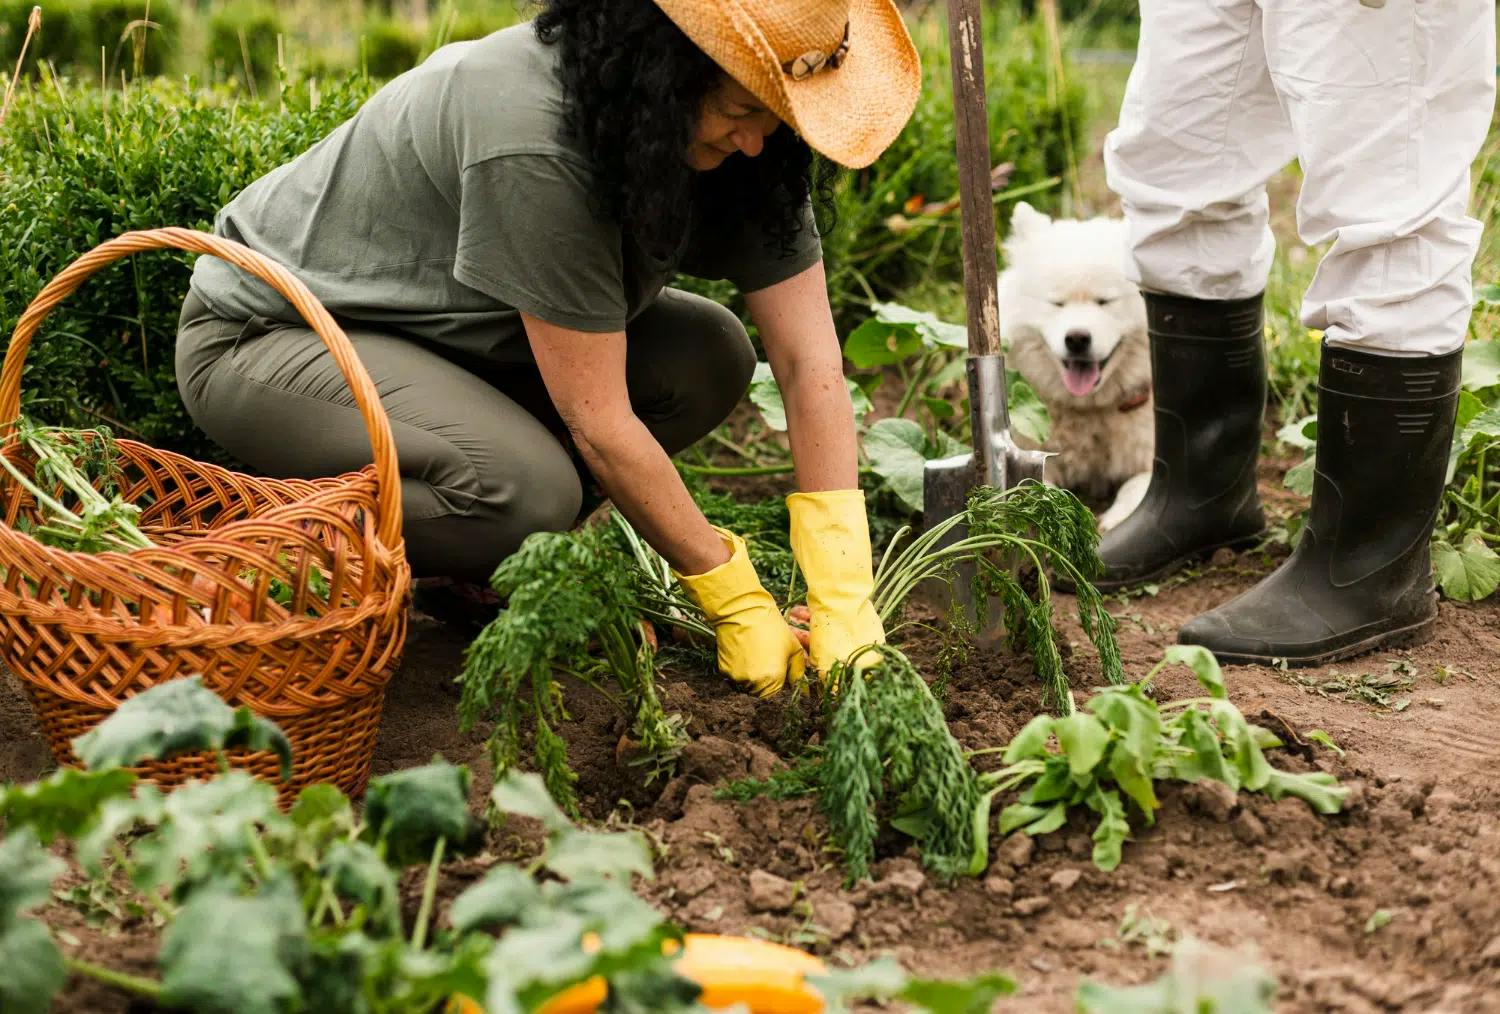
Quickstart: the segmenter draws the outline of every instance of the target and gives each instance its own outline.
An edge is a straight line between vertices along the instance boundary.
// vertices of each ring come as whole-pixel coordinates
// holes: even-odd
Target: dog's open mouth
[[[1098,360],[1091,358],[1067,358],[1062,361],[1064,385],[1070,394],[1079,397],[1088,396],[1100,383],[1103,364]]]

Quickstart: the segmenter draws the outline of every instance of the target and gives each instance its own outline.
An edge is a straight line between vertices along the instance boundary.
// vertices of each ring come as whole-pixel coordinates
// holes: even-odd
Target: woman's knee
[[[756,364],[756,353],[743,324],[733,312],[713,300],[669,288],[629,329],[627,371],[632,403],[643,420],[652,427],[669,451],[677,451],[705,435],[727,417],[748,389]]]

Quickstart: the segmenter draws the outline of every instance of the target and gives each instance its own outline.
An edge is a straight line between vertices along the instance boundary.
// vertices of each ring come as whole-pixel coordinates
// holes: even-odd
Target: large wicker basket
[[[122,234],[85,254],[49,282],[20,318],[0,372],[0,419],[7,457],[25,471],[33,464],[26,446],[10,438],[20,410],[20,381],[30,341],[48,312],[99,268],[133,252],[170,247],[216,255],[258,276],[284,295],[323,339],[351,388],[371,440],[373,465],[339,477],[308,480],[258,479],[129,440],[117,441],[123,470],[119,493],[142,509],[140,526],[156,547],[125,552],[76,553],[45,546],[16,526],[36,510],[31,498],[6,470],[0,476],[0,660],[22,681],[57,761],[76,765],[69,741],[107,717],[121,701],[167,680],[197,674],[230,704],[243,704],[281,724],[294,748],[294,778],[282,787],[283,804],[309,783],[331,782],[353,796],[364,790],[388,681],[398,662],[405,638],[410,573],[401,536],[400,484],[393,438],[375,387],[342,330],[312,294],[283,267],[239,244],[192,229],[168,228]],[[137,773],[165,788],[213,772],[218,762],[206,754],[142,764]],[[273,754],[237,752],[230,762],[271,780],[279,776]],[[281,606],[269,595],[273,585],[293,599]]]

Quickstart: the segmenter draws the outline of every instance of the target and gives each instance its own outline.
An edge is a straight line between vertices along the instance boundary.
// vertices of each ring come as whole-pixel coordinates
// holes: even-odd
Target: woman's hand
[[[706,573],[697,575],[675,574],[689,596],[701,608],[715,631],[720,670],[761,697],[774,696],[790,681],[800,680],[805,668],[804,637],[797,636],[757,577],[742,538],[722,529],[716,529],[730,555],[729,561]]]

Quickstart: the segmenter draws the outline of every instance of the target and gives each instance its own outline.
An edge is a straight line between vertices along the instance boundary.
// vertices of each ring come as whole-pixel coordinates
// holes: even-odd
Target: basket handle
[[[371,441],[377,480],[377,537],[392,550],[401,545],[402,512],[398,462],[388,418],[373,383],[341,327],[305,285],[281,265],[239,243],[207,232],[179,227],[126,232],[93,248],[56,275],[38,294],[20,317],[0,370],[0,440],[9,439],[12,423],[20,416],[20,382],[31,339],[49,312],[100,268],[131,253],[157,249],[179,249],[218,256],[260,278],[287,299],[323,341],[353,393]]]

